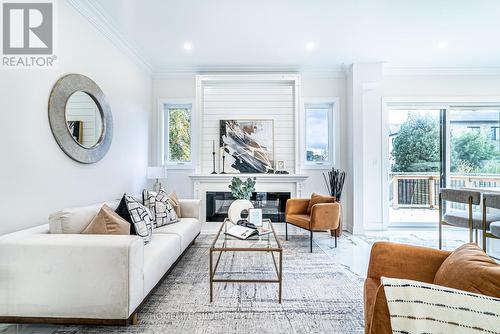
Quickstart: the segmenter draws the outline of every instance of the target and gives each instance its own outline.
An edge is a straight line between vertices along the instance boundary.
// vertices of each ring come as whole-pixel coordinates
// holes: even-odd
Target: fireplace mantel
[[[205,199],[207,192],[220,191],[229,191],[228,187],[233,177],[238,177],[244,179],[256,177],[256,183],[255,188],[257,192],[290,192],[292,197],[302,197],[302,188],[303,182],[309,177],[305,175],[291,174],[194,174],[189,176],[193,182],[194,198],[202,200],[202,219],[205,221],[206,214],[205,207],[206,206]]]
[[[230,182],[233,177],[238,177],[242,179],[252,178],[255,177],[258,182],[278,182],[276,183],[303,182],[309,177],[305,175],[293,174],[194,174],[189,177],[195,182]]]

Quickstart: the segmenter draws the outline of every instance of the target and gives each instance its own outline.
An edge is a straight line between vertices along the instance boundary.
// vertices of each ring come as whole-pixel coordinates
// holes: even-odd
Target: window
[[[307,166],[319,166],[332,165],[334,161],[333,152],[334,154],[333,113],[333,103],[323,103],[321,104],[306,104],[304,109],[305,111],[305,129],[304,133],[305,151],[305,159],[304,164]]]
[[[164,104],[164,120],[165,124],[164,128],[165,152],[164,151],[166,164],[173,165],[180,165],[191,164],[192,160],[192,104]]]
[[[491,131],[491,135],[490,136],[492,141],[498,141],[500,138],[500,127],[496,126],[492,126],[490,130]]]

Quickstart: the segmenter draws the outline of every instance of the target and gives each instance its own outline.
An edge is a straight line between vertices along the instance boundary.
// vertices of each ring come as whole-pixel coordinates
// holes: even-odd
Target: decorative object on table
[[[213,140],[212,147],[213,148],[212,153],[213,170],[211,174],[217,174],[216,170],[214,169],[216,168],[215,159],[216,154],[215,151],[215,140]]]
[[[245,181],[243,181],[237,177],[233,177],[229,186],[229,188],[235,200],[230,206],[228,210],[228,216],[232,223],[236,224],[240,220],[242,219],[242,213],[247,210],[253,208],[253,204],[250,201],[251,195],[255,190],[256,178],[249,178]]]
[[[248,221],[258,227],[261,227],[262,225],[262,209],[260,208],[256,208],[252,209],[249,209]]]
[[[150,179],[154,179],[156,180],[154,185],[153,190],[157,192],[161,189],[162,186],[158,179],[165,179],[167,175],[167,171],[165,167],[161,166],[157,167],[155,166],[153,167],[148,167],[147,170],[147,178]]]
[[[286,170],[286,164],[284,160],[276,160],[275,163],[275,169],[274,167],[275,172],[282,172]]]
[[[337,201],[340,201],[345,179],[345,172],[338,169],[332,168],[332,170],[326,173],[323,173],[323,175],[328,191],[331,196],[335,197]]]
[[[228,161],[232,169],[230,172],[237,173],[267,173],[273,171],[274,149],[274,121],[271,119],[257,119],[253,120],[220,120],[220,145],[228,155]]]

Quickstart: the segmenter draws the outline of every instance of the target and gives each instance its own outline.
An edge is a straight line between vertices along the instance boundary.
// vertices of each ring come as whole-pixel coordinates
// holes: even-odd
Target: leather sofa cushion
[[[434,284],[485,295],[500,298],[500,265],[484,253],[476,244],[469,243],[461,246],[451,253],[442,264],[436,273],[434,280]]]
[[[100,210],[90,223],[82,232],[82,234],[107,234],[128,235],[130,231],[130,224],[116,213],[108,206],[105,203]]]
[[[191,218],[181,218],[179,222],[167,225],[162,226],[158,228],[154,229],[154,234],[174,234],[180,237],[180,252],[183,252],[189,245],[196,236],[200,233],[201,229],[201,223],[197,219]]]
[[[307,213],[310,214],[312,209],[312,206],[319,203],[334,203],[335,201],[335,197],[331,196],[320,195],[315,193],[314,192],[311,196],[311,200],[309,202],[307,210]]]
[[[309,229],[310,227],[310,221],[311,217],[309,215],[303,214],[290,214],[286,216],[286,218],[287,222],[294,225],[305,229]]]
[[[66,209],[53,213],[49,217],[49,232],[53,234],[80,234],[89,224],[99,211],[104,204],[108,205],[111,208],[115,210],[119,203],[118,199],[110,202],[99,203],[87,206]]]

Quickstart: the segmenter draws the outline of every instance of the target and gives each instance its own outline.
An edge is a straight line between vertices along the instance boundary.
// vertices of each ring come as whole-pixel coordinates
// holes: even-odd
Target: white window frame
[[[301,142],[300,146],[301,156],[301,169],[330,169],[336,164],[339,139],[339,131],[336,127],[339,123],[339,99],[334,97],[326,97],[322,98],[318,97],[319,98],[304,98],[302,102],[301,123]],[[313,162],[307,161],[306,137],[307,133],[306,124],[306,111],[309,106],[326,107],[330,110],[328,117],[329,148],[328,152],[329,160],[325,162]]]
[[[158,137],[160,142],[158,145],[158,151],[159,160],[169,169],[194,169],[195,163],[197,156],[195,151],[196,133],[196,126],[195,99],[181,99],[179,98],[173,99],[167,98],[169,99],[158,99]],[[166,115],[167,110],[164,108],[167,106],[176,106],[183,107],[190,106],[191,116],[190,130],[191,136],[190,150],[191,156],[191,161],[187,162],[180,162],[168,161],[167,149],[169,148],[167,131],[169,127]]]

